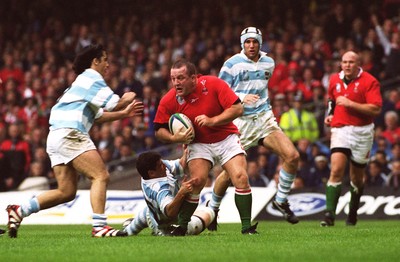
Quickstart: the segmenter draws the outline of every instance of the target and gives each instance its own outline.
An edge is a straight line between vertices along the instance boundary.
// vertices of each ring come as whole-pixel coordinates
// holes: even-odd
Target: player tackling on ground
[[[188,180],[184,176],[184,172],[186,165],[186,150],[181,159],[173,160],[165,160],[161,159],[161,155],[156,152],[151,151],[140,154],[136,163],[136,167],[142,178],[141,185],[146,203],[146,207],[139,211],[136,217],[129,219],[124,222],[124,231],[131,235],[136,235],[145,228],[149,227],[152,231],[152,234],[156,236],[169,236],[174,229],[181,206],[188,194],[192,192],[193,188],[192,183],[194,179]],[[215,215],[213,210],[207,206],[196,210],[188,224],[187,235],[194,235],[200,234],[211,222]],[[178,181],[183,178],[182,182]]]
[[[349,212],[346,225],[356,225],[357,221],[357,212],[364,185],[364,175],[374,137],[374,129],[373,118],[377,116],[381,111],[382,101],[379,82],[370,74],[363,71],[360,65],[360,58],[355,52],[349,51],[342,56],[341,66],[342,70],[340,73],[332,75],[329,85],[328,92],[329,103],[328,108],[328,115],[325,119],[325,124],[331,127],[331,168],[330,177],[326,186],[326,211],[321,226],[334,226],[335,214],[338,201],[341,194],[342,180],[345,174],[348,161],[350,159],[350,177],[351,185],[350,189],[351,197],[349,207]]]

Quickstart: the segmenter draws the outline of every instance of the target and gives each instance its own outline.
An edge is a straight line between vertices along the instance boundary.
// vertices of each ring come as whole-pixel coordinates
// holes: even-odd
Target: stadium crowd
[[[301,160],[295,187],[322,187],[329,176],[329,130],[323,123],[326,107],[326,92],[330,74],[338,72],[341,55],[349,49],[361,54],[362,68],[380,80],[384,103],[382,112],[375,122],[375,139],[366,179],[367,186],[382,186],[398,188],[400,184],[400,68],[397,64],[400,59],[400,4],[396,1],[372,1],[367,5],[345,1],[286,1],[256,0],[250,5],[241,1],[220,2],[210,1],[169,1],[161,6],[159,1],[100,1],[94,6],[88,1],[55,4],[50,1],[18,1],[5,0],[0,12],[0,191],[16,190],[25,178],[42,176],[51,179],[53,175],[45,148],[48,131],[48,117],[52,106],[76,77],[72,69],[72,61],[77,51],[90,43],[102,43],[107,49],[110,66],[106,82],[120,95],[127,91],[135,91],[145,106],[143,116],[94,126],[91,133],[105,162],[126,158],[161,145],[154,137],[153,120],[160,98],[171,86],[169,75],[171,63],[182,56],[197,65],[200,74],[218,75],[224,61],[241,50],[239,36],[242,29],[248,26],[257,26],[263,33],[263,49],[277,62],[269,83],[269,94],[274,112],[282,128],[300,152]],[[280,162],[277,156],[263,147],[248,151],[250,185],[265,186],[275,180]],[[315,128],[294,126],[289,113],[295,108],[302,111]]]

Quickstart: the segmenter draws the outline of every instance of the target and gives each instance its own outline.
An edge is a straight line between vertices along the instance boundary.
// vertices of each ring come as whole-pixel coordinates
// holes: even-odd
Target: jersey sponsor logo
[[[305,216],[315,214],[320,212],[324,210],[326,204],[325,195],[320,193],[302,193],[298,194],[288,195],[288,200],[290,204],[291,210],[298,216]],[[280,212],[272,207],[272,203],[269,203],[266,208],[267,212],[275,216],[283,216]]]

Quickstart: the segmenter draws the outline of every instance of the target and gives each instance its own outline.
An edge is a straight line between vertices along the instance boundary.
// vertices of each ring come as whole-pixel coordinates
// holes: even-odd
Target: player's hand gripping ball
[[[190,119],[185,115],[181,113],[176,113],[172,115],[171,116],[169,120],[169,129],[172,134],[178,134],[176,133],[184,132],[191,127],[193,129],[193,133],[194,132],[193,125]],[[193,135],[193,140],[194,138],[194,134]]]

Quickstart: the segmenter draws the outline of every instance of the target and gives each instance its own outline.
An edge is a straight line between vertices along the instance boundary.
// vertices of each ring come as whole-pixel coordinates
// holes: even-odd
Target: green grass
[[[291,225],[283,221],[276,222],[262,221],[258,227],[259,235],[246,236],[240,235],[240,224],[220,224],[218,232],[204,232],[198,236],[176,237],[152,237],[149,230],[143,231],[140,235],[126,238],[107,238],[99,239],[90,237],[91,225],[22,225],[17,239],[11,239],[6,235],[0,236],[0,261],[171,261],[241,261],[339,261],[398,261],[400,254],[400,232],[399,221],[395,220],[387,221],[369,221],[361,220],[356,227],[346,227],[343,221],[337,221],[335,227],[325,228],[320,228],[318,221],[302,221],[296,225]]]

